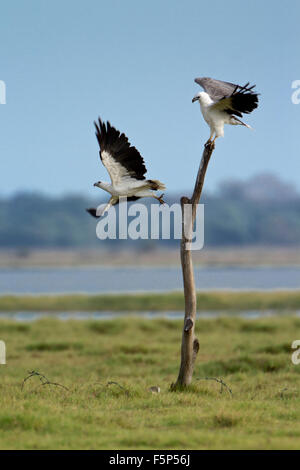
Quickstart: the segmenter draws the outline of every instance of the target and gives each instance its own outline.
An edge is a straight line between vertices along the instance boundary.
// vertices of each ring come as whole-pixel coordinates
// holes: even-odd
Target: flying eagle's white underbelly
[[[146,180],[139,180],[129,179],[124,181],[124,182],[114,186],[113,189],[114,195],[119,196],[127,195],[128,197],[136,195],[137,192],[143,192],[147,189],[147,185]],[[147,194],[149,193],[146,190]]]

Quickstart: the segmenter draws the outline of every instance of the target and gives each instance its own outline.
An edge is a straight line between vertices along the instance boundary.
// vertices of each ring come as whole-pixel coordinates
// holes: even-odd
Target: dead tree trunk
[[[214,149],[214,143],[205,145],[193,193],[191,199],[185,197],[181,197],[182,219],[181,259],[184,287],[185,309],[185,313],[182,337],[181,354],[181,363],[179,373],[176,384],[173,384],[175,388],[189,385],[192,380],[194,365],[199,348],[199,342],[195,335],[196,311],[196,292],[191,251],[188,246],[195,221],[197,208],[201,195],[207,168],[210,158]],[[186,217],[186,204],[192,205],[191,217]]]

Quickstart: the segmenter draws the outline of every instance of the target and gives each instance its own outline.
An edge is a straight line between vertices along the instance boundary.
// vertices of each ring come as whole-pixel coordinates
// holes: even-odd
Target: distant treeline
[[[272,175],[259,175],[247,181],[232,181],[221,184],[218,190],[213,194],[205,194],[201,202],[205,204],[205,246],[279,245],[300,245],[300,196],[295,190]],[[178,244],[178,240],[139,240],[135,241],[113,240],[99,241],[94,233],[97,222],[84,209],[100,204],[101,200],[91,200],[82,196],[72,195],[56,198],[30,193],[18,193],[11,197],[0,199],[0,248],[22,248],[79,247],[94,247],[100,244],[108,248],[122,248],[127,246],[148,249],[163,244],[166,248]],[[165,199],[169,205],[179,201],[180,195],[166,194]],[[149,204],[149,200],[143,199],[142,203]],[[189,196],[188,191],[182,193]]]

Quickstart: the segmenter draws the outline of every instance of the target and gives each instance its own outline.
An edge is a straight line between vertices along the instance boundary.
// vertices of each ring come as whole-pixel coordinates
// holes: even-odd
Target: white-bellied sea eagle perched
[[[241,121],[238,117],[242,117],[243,113],[250,114],[258,105],[258,94],[253,91],[254,85],[249,88],[249,82],[244,86],[237,85],[207,77],[197,78],[194,81],[201,86],[205,91],[199,93],[193,98],[192,102],[199,101],[203,116],[210,128],[210,136],[207,143],[214,143],[217,137],[224,136],[224,124],[237,125],[242,125],[251,128],[249,125]]]
[[[93,185],[100,188],[111,194],[111,197],[107,205],[99,212],[94,208],[86,209],[91,215],[98,218],[112,206],[118,204],[120,197],[126,197],[128,201],[133,201],[143,197],[153,197],[163,204],[163,194],[159,196],[155,195],[154,191],[165,190],[165,185],[157,180],[148,180],[144,178],[147,171],[142,157],[137,149],[128,142],[128,138],[117,130],[107,121],[106,125],[99,117],[98,123],[94,122],[96,129],[96,135],[100,148],[100,157],[103,164],[107,170],[111,179],[111,183],[99,181]]]

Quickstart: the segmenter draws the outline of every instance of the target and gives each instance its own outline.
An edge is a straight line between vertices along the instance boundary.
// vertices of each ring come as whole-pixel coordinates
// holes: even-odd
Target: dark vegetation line
[[[122,311],[127,312],[150,311],[183,311],[184,307],[184,300],[182,292],[169,292],[171,293],[148,294],[117,294],[110,295],[106,294],[102,295],[53,295],[31,296],[0,296],[0,311],[5,312],[28,311],[46,311],[50,312],[69,311]],[[197,293],[197,298],[198,312],[205,311],[226,311],[265,310],[291,311],[300,310],[300,289],[295,291],[247,292],[243,291],[235,292],[223,292],[214,291]]]
[[[205,246],[209,246],[282,245],[300,245],[300,195],[289,185],[270,175],[259,175],[246,181],[234,181],[222,183],[216,193],[204,195],[202,201],[205,205]],[[67,248],[100,247],[104,244],[95,237],[95,221],[89,217],[84,208],[102,202],[89,199],[79,195],[73,195],[55,198],[39,194],[19,193],[11,197],[0,199],[0,248]],[[167,247],[178,246],[178,240],[119,240],[105,241],[105,248],[110,246],[127,249],[133,247],[146,249],[160,245]],[[168,204],[179,203],[179,195],[166,193],[165,198]],[[144,201],[147,206],[150,201]]]

